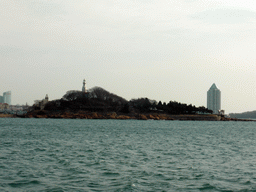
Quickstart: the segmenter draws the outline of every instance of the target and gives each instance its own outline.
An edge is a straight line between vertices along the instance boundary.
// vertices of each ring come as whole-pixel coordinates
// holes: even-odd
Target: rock
[[[147,116],[147,119],[155,119],[155,117],[154,116],[150,114],[150,115]]]
[[[120,115],[115,118],[117,119],[130,119],[130,117],[128,117],[130,116]]]
[[[148,118],[144,115],[140,114],[139,117],[140,120],[148,120]]]

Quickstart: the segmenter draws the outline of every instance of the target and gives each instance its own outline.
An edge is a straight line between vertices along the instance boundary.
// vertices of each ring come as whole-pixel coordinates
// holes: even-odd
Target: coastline
[[[220,120],[220,116],[209,114],[211,115],[171,115],[163,113],[127,113],[105,112],[94,112],[82,111],[74,112],[66,111],[54,113],[54,112],[45,111],[41,110],[43,111],[35,111],[28,113],[27,113],[26,117],[31,118],[53,118],[74,119],[112,119],[127,120],[131,119],[142,120],[201,120],[216,121]]]
[[[15,115],[11,114],[0,114],[0,118],[12,118],[17,117]]]
[[[194,114],[190,115],[186,114],[174,115],[162,113],[132,113],[124,114],[126,113],[106,112],[95,112],[81,111],[75,112],[65,111],[55,112],[43,110],[37,110],[29,112],[25,115],[18,115],[4,114],[0,114],[0,118],[44,118],[67,119],[110,119],[127,120],[131,119],[132,120],[177,120],[184,121],[188,120],[193,121],[254,121],[256,120],[245,119],[227,118],[223,116],[211,114]]]

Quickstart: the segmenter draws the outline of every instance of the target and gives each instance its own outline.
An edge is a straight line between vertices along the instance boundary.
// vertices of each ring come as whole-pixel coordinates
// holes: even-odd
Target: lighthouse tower
[[[87,92],[85,85],[86,83],[84,78],[83,83],[82,92],[86,92],[85,93]]]

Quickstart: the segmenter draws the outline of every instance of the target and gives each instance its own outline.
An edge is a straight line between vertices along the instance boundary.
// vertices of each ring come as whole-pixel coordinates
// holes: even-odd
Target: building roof
[[[215,83],[214,82],[210,88],[211,89],[218,89]]]

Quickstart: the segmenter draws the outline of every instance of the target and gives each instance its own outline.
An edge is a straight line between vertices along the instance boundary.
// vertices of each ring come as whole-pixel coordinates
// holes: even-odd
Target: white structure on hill
[[[45,99],[39,100],[35,100],[34,102],[34,106],[40,108],[38,109],[43,110],[45,106],[49,101],[49,99],[48,94],[46,94]]]
[[[215,83],[214,83],[207,92],[207,108],[213,111],[214,114],[218,114],[220,109],[221,109],[221,91],[216,87]]]
[[[86,92],[85,93],[87,92],[85,84],[86,84],[86,83],[84,78],[83,83],[82,92]]]

